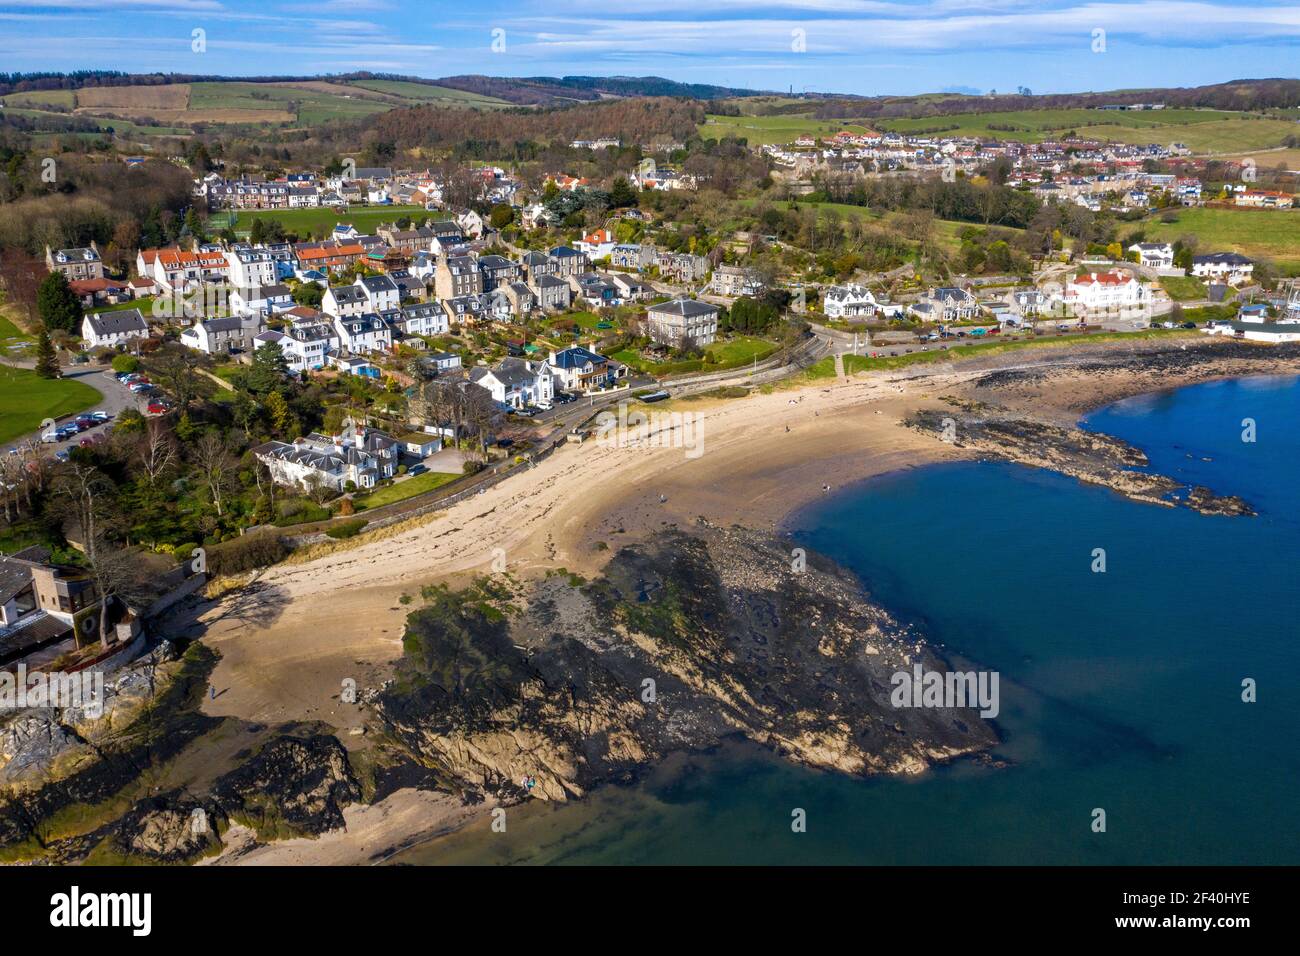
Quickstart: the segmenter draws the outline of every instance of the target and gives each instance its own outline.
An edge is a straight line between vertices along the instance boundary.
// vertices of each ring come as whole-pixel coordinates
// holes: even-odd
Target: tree
[[[289,366],[280,344],[273,342],[266,342],[255,350],[246,379],[248,389],[255,394],[265,394],[283,385],[289,374]]]
[[[35,371],[39,377],[47,379],[56,379],[62,376],[58,363],[57,352],[44,325],[39,326],[37,341],[37,353]]]
[[[265,404],[277,433],[290,438],[296,437],[298,426],[297,420],[283,395],[278,391],[272,391],[267,394]]]
[[[194,457],[195,463],[202,480],[207,487],[218,517],[223,516],[223,494],[230,487],[232,479],[231,471],[234,463],[223,435],[215,429],[206,432],[196,444]]]
[[[617,177],[611,187],[609,204],[611,208],[622,208],[637,205],[637,194],[627,179],[623,177]]]
[[[313,309],[319,309],[323,300],[324,290],[317,282],[302,282],[293,290],[292,295],[293,300],[296,304]]]
[[[175,398],[183,413],[187,409],[190,403],[197,395],[198,383],[198,367],[201,361],[198,353],[178,343],[167,343],[156,352],[151,362],[151,367],[160,383]]]
[[[37,307],[39,316],[47,329],[74,333],[80,328],[84,313],[80,300],[72,289],[66,276],[60,271],[51,272],[41,283],[37,295]]]
[[[514,219],[514,210],[509,204],[501,203],[492,208],[489,219],[491,226],[495,229],[500,230],[511,224]]]
[[[138,441],[136,447],[136,457],[151,489],[160,477],[171,468],[176,459],[176,446],[171,434],[164,421],[159,418],[148,419],[143,436]]]

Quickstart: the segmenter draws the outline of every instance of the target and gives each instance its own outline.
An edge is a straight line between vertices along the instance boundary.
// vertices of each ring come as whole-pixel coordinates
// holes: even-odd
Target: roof
[[[606,363],[605,357],[580,346],[572,346],[554,354],[548,364],[558,368],[566,369],[581,368],[589,364],[598,365]]]
[[[1246,256],[1236,253],[1214,253],[1212,254],[1198,255],[1193,257],[1193,264],[1247,265],[1253,265],[1253,261]]]
[[[85,316],[96,336],[106,336],[114,334],[125,334],[134,331],[148,333],[148,324],[138,308],[97,313]]]
[[[648,311],[673,314],[685,318],[715,314],[720,311],[718,307],[709,303],[694,299],[679,298],[668,302],[649,306]]]

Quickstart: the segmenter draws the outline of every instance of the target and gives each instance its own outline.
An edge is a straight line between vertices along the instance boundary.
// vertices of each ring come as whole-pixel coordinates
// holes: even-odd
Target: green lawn
[[[32,371],[0,364],[0,442],[7,442],[38,429],[45,418],[57,418],[84,410],[102,401],[101,393],[86,384],[70,379],[47,380],[39,377]]]
[[[735,367],[755,360],[762,361],[776,351],[778,347],[774,342],[753,336],[739,335],[726,341],[711,345],[705,351],[719,368]]]
[[[1160,284],[1171,298],[1176,301],[1186,301],[1207,298],[1206,284],[1201,280],[1192,276],[1176,277],[1165,276],[1160,278]]]
[[[1235,252],[1255,258],[1273,259],[1283,272],[1292,275],[1300,274],[1300,210],[1246,210],[1205,208],[1179,208],[1177,222],[1165,223],[1156,218],[1144,224],[1147,241],[1172,241],[1190,233],[1199,239],[1198,253]]]
[[[381,224],[388,223],[405,216],[417,220],[438,215],[415,205],[392,205],[394,206],[354,207],[345,211],[337,211],[327,208],[313,208],[282,210],[252,210],[241,211],[237,214],[235,232],[246,234],[251,230],[253,221],[258,218],[279,221],[287,231],[303,234],[323,235],[329,233],[339,222],[352,224],[359,232],[368,233]]]
[[[426,472],[378,489],[365,497],[354,499],[354,505],[359,509],[371,509],[407,499],[435,489],[459,478],[461,474],[433,472]]]

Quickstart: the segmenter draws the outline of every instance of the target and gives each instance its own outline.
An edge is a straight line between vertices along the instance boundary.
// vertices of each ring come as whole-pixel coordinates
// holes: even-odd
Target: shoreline
[[[406,608],[396,599],[426,583],[486,572],[493,546],[505,549],[510,573],[529,578],[560,567],[586,574],[599,569],[616,549],[651,531],[691,525],[697,517],[786,535],[800,512],[825,495],[888,475],[943,462],[979,458],[903,427],[902,420],[918,408],[942,408],[942,396],[994,401],[1015,412],[1076,427],[1088,413],[1133,396],[1229,378],[1300,375],[1300,351],[1247,345],[1251,353],[1209,342],[1178,348],[1176,343],[1084,345],[1023,361],[1020,354],[809,382],[739,398],[672,402],[673,411],[697,411],[705,428],[703,454],[691,461],[680,448],[565,448],[531,471],[394,535],[300,565],[267,569],[265,587],[283,591],[277,612],[258,628],[289,638],[267,657],[267,641],[250,640],[249,628],[229,629],[218,612],[207,638],[224,655],[213,684],[232,688],[204,705],[207,712],[260,720],[322,719],[336,726],[346,747],[358,746],[342,729],[366,724],[367,711],[336,705],[339,654],[378,676],[398,655]],[[220,855],[220,863],[370,863],[377,843],[387,847],[386,856],[428,843],[483,818],[486,807],[464,807],[449,797],[429,803],[416,818],[358,807],[347,814],[348,830]],[[297,681],[324,685],[268,712],[265,694],[282,683],[290,667]],[[336,642],[338,619],[365,620],[361,633]],[[1200,359],[1170,373],[1167,357],[1186,359],[1189,350]],[[328,589],[339,596],[328,602],[310,600]],[[345,581],[329,586],[331,572]]]

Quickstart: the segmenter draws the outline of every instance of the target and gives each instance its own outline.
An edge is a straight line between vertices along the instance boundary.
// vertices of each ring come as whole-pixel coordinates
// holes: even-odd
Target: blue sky
[[[434,77],[463,73],[499,75],[658,75],[680,80],[769,89],[870,94],[1030,89],[1039,92],[1196,85],[1246,77],[1295,76],[1300,37],[1300,3],[1214,0],[773,0],[430,0],[288,0],[0,0],[0,72],[92,68],[236,75],[313,74],[367,70]],[[206,51],[191,49],[194,30],[205,30]]]

